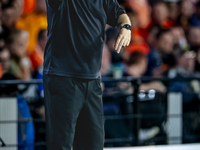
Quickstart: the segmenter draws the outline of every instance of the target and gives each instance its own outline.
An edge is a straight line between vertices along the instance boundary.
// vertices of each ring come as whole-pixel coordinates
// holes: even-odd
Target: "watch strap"
[[[130,25],[128,24],[123,25],[120,29],[125,28],[128,30],[131,30],[132,29]]]

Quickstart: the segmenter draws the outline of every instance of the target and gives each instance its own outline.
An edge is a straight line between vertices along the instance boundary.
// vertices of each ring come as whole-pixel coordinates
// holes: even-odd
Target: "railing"
[[[130,115],[116,116],[105,116],[104,118],[105,122],[107,120],[122,120],[120,119],[126,120],[124,119],[134,120],[134,126],[133,130],[134,138],[130,138],[122,139],[124,138],[114,139],[106,139],[105,141],[106,143],[115,142],[132,142],[132,145],[137,146],[139,146],[139,131],[141,124],[141,119],[144,118],[156,118],[163,117],[163,116],[156,114],[152,114],[144,115],[140,114],[140,101],[138,95],[139,91],[139,87],[143,82],[156,81],[169,82],[167,83],[180,81],[181,82],[187,82],[192,80],[196,80],[200,81],[200,78],[196,77],[182,78],[172,78],[174,79],[166,78],[156,78],[146,77],[138,78],[128,77],[124,77],[122,78],[117,80],[110,78],[102,78],[102,82],[104,83],[111,82],[131,82],[131,83],[134,88],[134,92],[131,94],[134,98],[134,103],[132,103],[133,107],[134,113]],[[21,84],[26,85],[37,84],[35,85],[42,84],[42,80],[20,81],[22,80],[9,80],[1,81],[0,79],[0,86],[3,87],[9,85],[16,85]],[[2,120],[1,119],[0,124],[11,123],[17,123],[36,122],[44,122],[43,120],[39,119],[27,119],[25,120]],[[178,114],[166,114],[165,117],[170,118],[178,118],[185,117],[188,115]],[[1,134],[0,136],[0,143],[2,143],[0,147],[8,147],[25,146],[23,145],[6,145],[1,138]],[[35,146],[41,146],[45,145],[45,143],[35,143]],[[184,137],[171,137],[171,139],[179,139]],[[185,137],[189,136],[191,135],[185,135]],[[107,96],[109,95],[105,95],[103,96]],[[200,138],[200,134],[199,137],[197,138]]]

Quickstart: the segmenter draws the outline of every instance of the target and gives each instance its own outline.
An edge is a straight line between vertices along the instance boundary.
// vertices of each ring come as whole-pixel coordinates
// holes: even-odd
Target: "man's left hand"
[[[120,32],[115,45],[115,51],[116,49],[117,53],[120,53],[120,50],[124,47],[129,46],[131,39],[131,30],[125,29],[127,28],[122,28],[120,31]]]

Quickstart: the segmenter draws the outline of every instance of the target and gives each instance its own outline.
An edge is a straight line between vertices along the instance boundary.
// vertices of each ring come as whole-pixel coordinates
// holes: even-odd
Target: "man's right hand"
[[[116,49],[117,53],[120,53],[120,50],[124,47],[129,46],[131,39],[131,30],[125,29],[127,28],[122,28],[120,32],[115,45],[115,51]]]

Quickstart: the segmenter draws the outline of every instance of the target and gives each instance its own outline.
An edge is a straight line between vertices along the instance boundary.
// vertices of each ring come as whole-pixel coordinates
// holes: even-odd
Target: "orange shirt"
[[[27,50],[30,54],[30,52],[35,50],[37,42],[37,38],[39,31],[43,29],[47,29],[47,17],[46,15],[38,14],[37,12],[33,11],[29,12],[31,13],[27,13],[24,15],[22,17],[18,22],[17,20],[16,27],[18,29],[20,29],[25,30],[29,32],[29,42]]]
[[[24,7],[23,14],[24,14],[31,11],[35,8],[36,0],[24,0]]]
[[[148,0],[127,0],[126,3],[127,1],[127,6],[131,8],[135,11],[137,12],[141,25],[141,28],[146,28],[149,23],[151,19],[151,9],[148,3]]]
[[[36,49],[29,54],[29,57],[32,63],[32,66],[34,70],[38,70],[39,66],[41,66],[43,63],[43,59],[44,55],[42,51],[39,46],[36,46]]]
[[[132,28],[131,33],[131,43],[134,44],[140,44],[144,43],[144,40],[141,33],[140,34],[140,30],[135,28]]]
[[[136,52],[140,52],[145,54],[149,54],[150,51],[148,46],[145,44],[134,44],[132,45],[131,45],[125,48],[126,51],[131,54],[131,53]]]
[[[158,27],[160,25],[158,23],[152,20],[151,21],[147,27],[148,28],[140,29],[140,32],[143,38],[146,40],[149,34],[154,27]],[[167,28],[165,29],[170,28],[174,26],[174,22],[172,21],[166,20],[168,21],[164,21],[161,26],[163,28]]]

